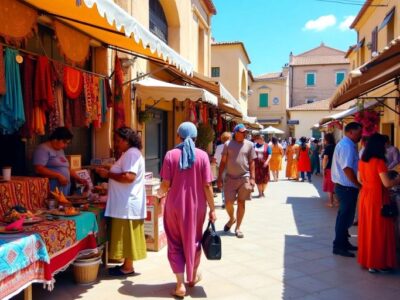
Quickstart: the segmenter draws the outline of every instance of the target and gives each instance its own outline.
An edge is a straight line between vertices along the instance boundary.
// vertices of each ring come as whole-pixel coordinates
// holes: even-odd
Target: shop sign
[[[299,125],[299,120],[287,120],[287,125]]]

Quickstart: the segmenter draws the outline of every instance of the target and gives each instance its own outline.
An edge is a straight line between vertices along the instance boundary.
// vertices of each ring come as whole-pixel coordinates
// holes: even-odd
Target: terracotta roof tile
[[[281,73],[283,72],[276,72],[272,73],[267,73],[259,75],[255,77],[255,80],[268,79],[284,78],[283,74]]]

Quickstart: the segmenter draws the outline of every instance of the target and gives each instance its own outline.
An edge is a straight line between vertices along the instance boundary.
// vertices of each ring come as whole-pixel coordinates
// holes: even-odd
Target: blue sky
[[[212,35],[217,42],[236,41],[243,41],[252,63],[248,66],[254,75],[280,71],[282,66],[288,62],[288,58],[291,51],[296,55],[318,46],[323,42],[328,46],[347,51],[348,47],[356,43],[356,32],[347,28],[361,8],[364,0],[342,0],[337,2],[350,2],[357,3],[361,5],[352,5],[314,0],[212,0],[217,9],[217,15],[212,18]]]

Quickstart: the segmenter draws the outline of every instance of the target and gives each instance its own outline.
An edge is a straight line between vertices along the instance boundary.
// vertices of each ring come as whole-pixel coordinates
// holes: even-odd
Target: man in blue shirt
[[[362,133],[362,127],[360,123],[352,122],[345,126],[345,135],[341,141],[336,145],[333,157],[331,170],[332,180],[335,184],[335,192],[339,200],[340,204],[337,216],[335,228],[335,239],[333,242],[333,254],[349,257],[355,257],[354,253],[350,252],[357,250],[357,247],[351,245],[348,239],[348,229],[352,226],[355,216],[355,212],[359,189],[361,186],[357,179],[358,163],[359,159],[357,145],[361,139]]]

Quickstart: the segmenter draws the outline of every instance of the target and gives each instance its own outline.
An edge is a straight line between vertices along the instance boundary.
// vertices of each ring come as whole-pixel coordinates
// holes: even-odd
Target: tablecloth
[[[78,242],[87,236],[92,233],[97,233],[98,231],[98,226],[95,214],[93,212],[81,211],[80,215],[68,217],[60,217],[60,219],[71,220],[69,221],[74,221],[76,225],[76,238]]]

